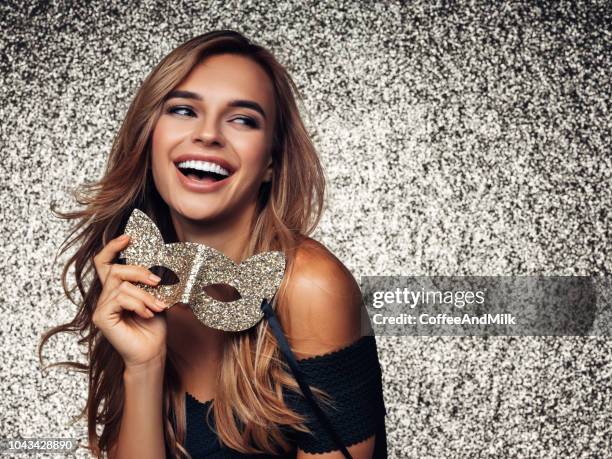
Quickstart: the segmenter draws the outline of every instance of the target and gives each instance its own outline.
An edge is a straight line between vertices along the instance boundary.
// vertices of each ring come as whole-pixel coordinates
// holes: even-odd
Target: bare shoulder
[[[286,295],[287,306],[286,331],[291,345],[298,358],[322,354],[333,351],[351,344],[361,336],[362,295],[357,282],[352,274],[341,261],[322,244],[314,239],[305,238],[297,249],[295,258],[288,281]]]

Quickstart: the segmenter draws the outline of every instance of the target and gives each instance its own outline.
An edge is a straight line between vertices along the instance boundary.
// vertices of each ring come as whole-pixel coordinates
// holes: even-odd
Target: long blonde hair
[[[89,390],[87,402],[77,419],[87,416],[89,449],[99,458],[118,438],[124,398],[122,373],[124,368],[122,359],[91,320],[101,289],[92,261],[93,256],[111,239],[121,234],[133,209],[140,208],[158,225],[166,243],[177,240],[167,206],[155,188],[150,168],[150,138],[166,97],[204,58],[215,54],[234,53],[249,57],[263,68],[273,83],[277,116],[272,147],[274,170],[271,182],[263,184],[259,194],[257,216],[254,222],[246,256],[269,250],[283,250],[287,257],[287,274],[275,297],[273,306],[278,314],[281,324],[286,323],[285,289],[290,276],[296,247],[318,225],[323,208],[325,185],[324,174],[317,154],[302,120],[296,101],[302,98],[290,76],[269,51],[234,31],[220,30],[198,36],[184,43],[167,55],[146,78],[133,100],[112,146],[103,176],[99,181],[82,185],[74,191],[74,199],[84,208],[66,213],[51,209],[59,218],[77,221],[61,245],[55,258],[75,245],[77,249],[64,266],[61,277],[64,293],[79,309],[72,321],[52,328],[43,335],[37,351],[42,365],[42,348],[51,336],[62,331],[80,335],[78,343],[87,345],[88,365],[71,362],[59,362],[49,366],[63,365],[88,373]],[[218,389],[206,415],[213,413],[219,439],[227,446],[244,453],[283,453],[290,447],[280,428],[288,426],[307,432],[303,417],[288,408],[283,401],[282,387],[299,392],[299,387],[282,361],[276,340],[263,319],[258,325],[244,332],[228,334],[221,362]],[[166,444],[173,457],[189,457],[184,445],[186,431],[184,395],[181,391],[175,358],[169,348],[164,383],[164,428]],[[75,287],[69,291],[66,280],[70,265],[74,265]],[[328,401],[324,392],[313,388],[322,401]],[[98,423],[104,426],[99,436],[95,428]],[[73,295],[78,288],[80,301]]]

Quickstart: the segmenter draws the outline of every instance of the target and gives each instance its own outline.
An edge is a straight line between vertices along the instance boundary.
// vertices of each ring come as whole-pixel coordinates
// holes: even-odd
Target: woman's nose
[[[195,142],[199,142],[208,145],[216,143],[223,146],[223,135],[216,120],[213,117],[203,118],[203,121],[197,124],[194,128],[192,139]]]

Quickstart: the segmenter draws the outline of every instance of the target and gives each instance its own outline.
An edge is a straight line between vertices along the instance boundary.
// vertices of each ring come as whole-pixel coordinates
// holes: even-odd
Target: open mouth
[[[223,180],[229,177],[232,173],[232,172],[218,165],[218,164],[206,161],[184,161],[175,164],[181,174],[190,179],[202,183],[211,183]]]

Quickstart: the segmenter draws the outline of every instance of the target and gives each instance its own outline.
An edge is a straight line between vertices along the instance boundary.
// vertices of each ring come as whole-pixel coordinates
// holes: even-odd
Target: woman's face
[[[168,96],[152,136],[152,171],[156,188],[169,207],[186,218],[196,220],[219,220],[254,208],[261,182],[271,180],[272,172],[270,150],[274,124],[274,94],[272,84],[264,70],[250,58],[231,54],[223,54],[209,57],[197,66]]]

